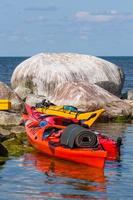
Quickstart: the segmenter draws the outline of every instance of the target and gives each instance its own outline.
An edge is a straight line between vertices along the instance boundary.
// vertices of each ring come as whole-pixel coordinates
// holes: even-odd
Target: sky
[[[0,56],[31,56],[43,52],[67,52],[78,53],[97,56],[133,56],[133,0],[0,0]]]

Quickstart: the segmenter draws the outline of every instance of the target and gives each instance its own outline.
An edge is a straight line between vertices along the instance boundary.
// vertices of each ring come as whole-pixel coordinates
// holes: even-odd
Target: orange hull
[[[31,127],[28,125],[27,127],[26,125],[26,130],[28,137],[30,143],[38,150],[42,152],[51,156],[52,156],[63,159],[79,163],[84,164],[91,166],[100,168],[104,168],[105,160],[107,156],[107,152],[103,150],[95,150],[87,148],[74,148],[76,149],[65,148],[62,146],[56,146],[50,142],[54,142],[54,140],[52,140],[52,137],[47,138],[49,139],[43,140],[42,138],[44,129],[43,128],[35,127]]]

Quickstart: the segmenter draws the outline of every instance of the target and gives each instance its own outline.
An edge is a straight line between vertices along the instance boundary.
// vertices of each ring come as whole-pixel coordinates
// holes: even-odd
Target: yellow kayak
[[[46,114],[51,115],[61,116],[67,118],[75,118],[79,120],[86,120],[83,122],[89,126],[91,126],[97,119],[105,110],[104,109],[100,109],[95,111],[89,112],[79,112],[76,107],[70,106],[47,106],[49,107],[36,108],[38,111]],[[74,108],[72,112],[72,109],[68,109],[70,108]]]

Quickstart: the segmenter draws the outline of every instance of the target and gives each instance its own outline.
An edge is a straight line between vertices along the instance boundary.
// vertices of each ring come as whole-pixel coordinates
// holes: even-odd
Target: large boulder
[[[80,81],[86,81],[86,84],[94,83],[102,87],[115,95],[119,95],[123,86],[124,80],[124,74],[120,68],[114,64],[94,56],[85,55],[70,53],[44,53],[40,53],[26,60],[17,66],[12,75],[11,79],[11,83],[12,87],[18,94],[24,98],[28,94],[32,93],[38,95],[42,95],[46,96],[53,94],[59,83],[63,84],[67,82],[73,82],[77,83]]]
[[[80,82],[78,83],[73,82],[69,83],[59,84],[56,88],[53,94],[49,95],[48,98],[51,102],[57,105],[72,105],[78,108],[79,110],[84,111],[93,111],[100,108],[104,108],[106,111],[105,113],[106,117],[111,119],[119,116],[126,117],[130,116],[132,112],[131,107],[131,105],[127,102],[119,98],[100,87],[94,84],[88,84],[87,86],[86,82]],[[37,101],[36,100],[42,99],[37,95],[28,95],[26,99],[26,102],[31,105],[34,106]]]
[[[21,110],[22,106],[23,106],[23,102],[19,96],[7,85],[2,82],[0,82],[0,99],[7,99],[11,101],[11,109],[17,111],[17,110]]]

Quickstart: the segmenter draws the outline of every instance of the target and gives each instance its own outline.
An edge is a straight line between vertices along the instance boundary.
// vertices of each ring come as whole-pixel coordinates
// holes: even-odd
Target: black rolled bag
[[[66,127],[61,135],[60,139],[60,143],[65,146],[71,148],[77,147],[84,148],[96,148],[98,145],[98,141],[97,136],[94,132],[79,125],[75,124],[72,124]]]

